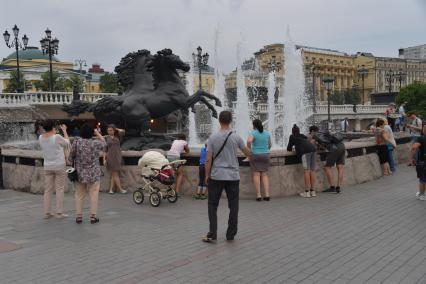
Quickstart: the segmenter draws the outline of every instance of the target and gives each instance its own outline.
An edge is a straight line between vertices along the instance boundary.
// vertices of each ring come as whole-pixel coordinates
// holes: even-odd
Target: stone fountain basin
[[[41,151],[35,150],[19,149],[8,146],[2,146],[2,163],[3,185],[6,188],[38,194],[44,192],[43,160]],[[371,137],[345,143],[347,149],[345,171],[343,186],[345,187],[370,181],[382,177],[381,170],[376,150],[375,142]],[[283,150],[272,150],[271,155],[271,164],[269,172],[272,197],[279,197],[290,196],[303,191],[302,165],[294,153]],[[137,166],[138,159],[147,151],[123,151],[124,165],[121,172],[121,177],[124,187],[131,191],[135,190],[141,182],[140,170]],[[185,175],[183,190],[184,195],[192,195],[198,185],[198,171],[199,151],[183,155],[188,164],[184,167]],[[240,194],[241,198],[255,198],[255,192],[252,181],[249,163],[244,161],[244,157],[241,154],[239,158],[241,179]],[[396,159],[400,163],[407,163],[408,155],[411,144],[409,137],[401,136],[397,139]],[[318,153],[317,158],[317,189],[322,191],[326,186],[326,181],[322,166],[326,153]],[[102,166],[104,174],[101,179],[101,190],[105,192],[109,187],[110,176],[106,168]],[[66,191],[73,191],[73,185],[69,182]],[[164,150],[157,150],[163,154]]]

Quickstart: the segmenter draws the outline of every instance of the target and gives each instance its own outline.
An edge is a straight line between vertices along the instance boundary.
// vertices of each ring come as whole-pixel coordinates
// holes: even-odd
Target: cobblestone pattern
[[[65,220],[42,220],[42,197],[11,191],[0,191],[0,240],[16,243],[22,247],[18,250],[0,253],[0,283],[180,283],[426,283],[426,226],[423,218],[426,211],[426,203],[415,199],[414,194],[417,187],[413,168],[401,167],[396,175],[346,189],[342,195],[319,194],[317,198],[305,199],[295,197],[272,200],[268,203],[248,200],[241,201],[239,233],[235,242],[229,243],[224,240],[225,227],[228,212],[225,200],[221,201],[219,219],[219,239],[217,244],[204,244],[199,239],[208,229],[206,201],[194,201],[186,197],[173,204],[165,202],[158,208],[152,208],[147,203],[137,206],[131,200],[131,196],[117,196],[101,195],[100,212],[101,224],[90,225],[86,217],[82,225],[76,225],[71,217]],[[74,213],[72,195],[67,195],[65,207],[70,215]]]

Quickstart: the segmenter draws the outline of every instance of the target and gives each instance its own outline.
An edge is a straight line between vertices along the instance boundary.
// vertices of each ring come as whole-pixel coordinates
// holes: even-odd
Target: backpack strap
[[[214,161],[219,155],[220,155],[224,148],[228,140],[232,133],[232,130],[227,136],[224,142],[219,150],[213,158],[212,162],[212,166]]]

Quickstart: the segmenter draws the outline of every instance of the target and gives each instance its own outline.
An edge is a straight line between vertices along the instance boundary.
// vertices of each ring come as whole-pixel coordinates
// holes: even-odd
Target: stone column
[[[361,131],[361,119],[357,118],[355,120],[355,125],[354,127],[355,131]]]

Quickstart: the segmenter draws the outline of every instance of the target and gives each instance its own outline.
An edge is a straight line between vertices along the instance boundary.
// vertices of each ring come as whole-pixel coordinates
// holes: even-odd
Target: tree
[[[340,105],[344,104],[345,100],[345,97],[343,92],[341,91],[335,91],[329,94],[330,98],[330,100],[331,104],[336,105]]]
[[[48,71],[44,72],[41,76],[41,81],[38,81],[34,83],[35,88],[40,91],[50,91],[50,72]],[[65,91],[65,85],[63,80],[57,80],[60,78],[60,74],[58,72],[54,71],[52,73],[53,86],[53,90],[51,91]]]
[[[76,88],[77,86],[78,93],[83,92],[84,86],[84,80],[79,76],[75,74],[68,79],[64,82],[65,88],[68,91],[73,91],[75,86]]]
[[[104,75],[100,77],[100,88],[102,92],[109,93],[117,93],[121,91],[121,86],[119,85],[118,78],[117,74],[113,73],[105,73]]]
[[[361,96],[358,89],[349,89],[344,92],[345,105],[346,104],[359,104],[361,101]]]
[[[405,106],[407,112],[414,111],[418,115],[426,119],[426,83],[422,82],[415,82],[402,88],[396,98],[397,104],[402,104],[403,102],[407,102],[406,107]]]
[[[9,71],[10,77],[9,81],[5,89],[3,89],[3,92],[8,93],[13,93],[17,92],[17,89],[22,89],[23,87],[23,91],[28,90],[26,89],[31,88],[31,83],[25,80],[24,76],[22,72],[19,72],[20,78],[20,86],[18,86],[18,74],[17,70]]]

